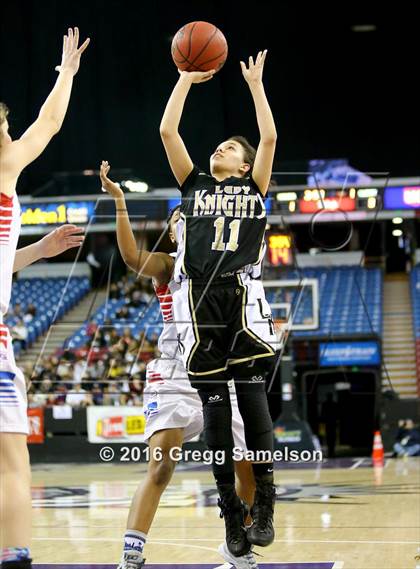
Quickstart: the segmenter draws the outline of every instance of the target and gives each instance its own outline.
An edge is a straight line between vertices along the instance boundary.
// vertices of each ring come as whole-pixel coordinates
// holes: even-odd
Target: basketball
[[[215,25],[202,21],[197,21],[186,24],[174,36],[171,49],[173,61],[180,71],[206,71],[214,69],[218,72],[226,61],[228,50],[227,42],[224,35]]]

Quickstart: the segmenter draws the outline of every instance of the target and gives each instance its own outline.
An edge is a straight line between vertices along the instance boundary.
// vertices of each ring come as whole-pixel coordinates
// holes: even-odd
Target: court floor
[[[259,566],[263,569],[413,569],[420,565],[415,559],[420,552],[420,458],[387,460],[382,470],[372,468],[369,459],[350,459],[325,462],[316,468],[298,466],[276,470],[277,502],[275,518],[276,540],[270,548],[257,548]],[[122,541],[129,504],[137,484],[144,476],[146,465],[132,463],[122,465],[108,464],[86,465],[39,465],[34,467],[33,484],[34,527],[33,555],[37,569],[46,569],[54,563],[64,569],[115,569],[121,553]],[[169,487],[165,493],[146,546],[146,560],[157,569],[180,569],[185,566],[194,569],[228,568],[216,551],[223,539],[224,527],[216,506],[216,494],[208,467],[180,465]]]

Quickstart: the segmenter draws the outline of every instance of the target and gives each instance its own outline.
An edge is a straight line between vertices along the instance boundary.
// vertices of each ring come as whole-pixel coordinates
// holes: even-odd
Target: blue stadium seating
[[[124,328],[131,328],[134,337],[139,336],[143,330],[148,339],[154,333],[160,334],[163,326],[159,305],[157,299],[153,299],[149,305],[139,308],[129,307],[130,318],[126,320],[116,319],[116,313],[126,304],[127,300],[123,298],[118,300],[110,300],[102,305],[91,318],[90,322],[86,321],[84,325],[66,341],[65,347],[71,349],[76,349],[81,347],[87,342],[87,329],[91,321],[92,322],[102,326],[106,320],[110,320],[113,327],[122,332]]]
[[[316,335],[327,335],[331,333],[335,336],[346,335],[382,335],[383,274],[380,269],[368,269],[352,266],[339,268],[321,267],[304,269],[300,272],[290,271],[283,275],[284,279],[314,278],[318,279],[319,285],[320,313],[320,328],[314,331],[296,331],[294,336],[301,337]],[[100,325],[108,318],[116,329],[131,327],[134,337],[144,330],[147,338],[154,333],[161,333],[162,321],[157,300],[153,300],[147,308],[137,309],[130,308],[130,320],[116,320],[116,313],[126,302],[125,298],[120,300],[111,300],[103,305],[93,316],[92,321]],[[292,298],[294,319],[298,323],[302,323],[311,316],[311,296],[303,292],[297,305],[297,294]],[[86,342],[88,321],[68,341],[67,347],[74,349],[83,346]],[[292,294],[284,289],[276,291],[269,289],[267,295],[268,302],[282,302],[287,294]]]
[[[412,305],[414,316],[415,337],[420,339],[420,265],[416,265],[413,269],[410,276]]]
[[[335,336],[360,335],[381,335],[383,319],[383,272],[379,269],[367,269],[360,267],[349,266],[336,268],[326,267],[307,268],[300,271],[292,271],[286,276],[291,279],[308,278],[314,278],[318,280],[319,286],[319,315],[320,325],[317,330],[299,331],[294,332],[295,336],[300,337],[315,335],[327,335],[331,334]],[[311,296],[303,288],[303,294],[296,296],[293,312],[295,323],[304,323],[306,319],[311,318]],[[296,300],[300,301],[296,307]]]
[[[74,307],[90,290],[90,283],[88,277],[71,277],[70,279],[62,278],[35,278],[19,279],[13,283],[11,299],[11,307],[20,302],[22,315],[30,303],[34,304],[37,310],[36,316],[27,324],[28,330],[28,347],[36,340],[38,336],[46,332],[53,321],[62,318],[64,314]],[[10,328],[16,324],[19,319],[12,314],[8,314],[5,319],[5,324]],[[18,355],[19,348],[15,344],[15,354]]]

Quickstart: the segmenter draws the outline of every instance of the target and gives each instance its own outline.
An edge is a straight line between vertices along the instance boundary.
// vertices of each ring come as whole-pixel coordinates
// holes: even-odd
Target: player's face
[[[244,162],[244,151],[240,143],[232,140],[227,140],[219,145],[211,156],[210,159],[210,169],[212,174],[223,173],[242,176],[249,170],[250,166]]]
[[[169,236],[171,240],[173,243],[177,243],[176,236],[176,226],[180,219],[180,211],[178,208],[173,214],[170,221],[170,225]]]
[[[7,120],[5,120],[2,124],[0,128],[1,130],[0,140],[0,144],[3,145],[11,143],[12,141],[10,134],[8,133],[9,125]]]

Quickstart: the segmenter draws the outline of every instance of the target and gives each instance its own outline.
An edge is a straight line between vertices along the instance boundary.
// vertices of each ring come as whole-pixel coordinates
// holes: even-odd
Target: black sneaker
[[[218,505],[221,511],[219,517],[224,518],[226,531],[226,542],[228,549],[233,556],[238,557],[245,555],[250,551],[251,547],[247,540],[247,536],[244,524],[246,513],[245,507],[239,497],[233,491],[228,494],[222,494],[222,496],[218,501]]]
[[[270,545],[274,540],[274,530],[273,523],[274,507],[276,494],[275,485],[266,482],[257,484],[254,504],[251,510],[251,514],[253,521],[252,525],[247,530],[247,538],[250,544],[264,547]]]
[[[1,569],[32,569],[32,561],[31,559],[28,559],[19,561],[2,562],[1,565]]]

